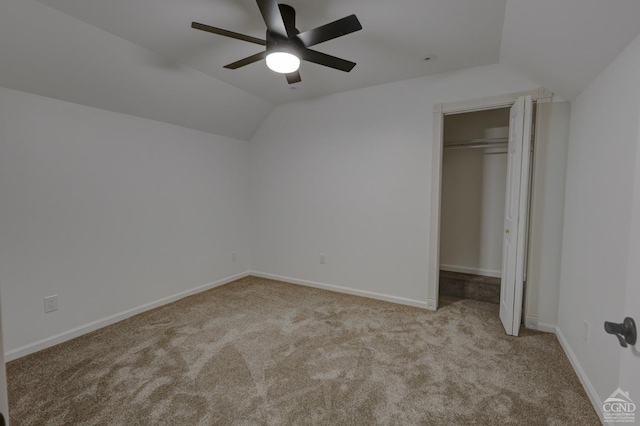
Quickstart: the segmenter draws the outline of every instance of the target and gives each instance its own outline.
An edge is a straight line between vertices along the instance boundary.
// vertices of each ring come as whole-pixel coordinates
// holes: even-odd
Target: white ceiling
[[[526,77],[542,85],[569,100],[573,99],[597,77],[640,32],[640,0],[508,0],[501,49],[500,61]]]
[[[289,88],[284,77],[267,69],[264,60],[237,70],[223,69],[225,65],[265,49],[261,46],[194,30],[189,26],[194,21],[261,38],[265,37],[265,26],[255,0],[39,0],[40,2],[97,27],[166,56],[166,62],[158,65],[165,67],[186,65],[276,104],[446,71],[461,69],[498,62],[506,0],[404,0],[400,1],[376,0],[280,0],[296,8],[298,30],[304,31],[356,13],[364,30],[315,46],[317,50],[356,62],[357,66],[348,73],[305,62],[301,66],[302,81],[294,91]],[[423,60],[426,55],[436,55],[436,60],[427,63]]]
[[[82,22],[32,0],[0,0],[0,86],[71,102],[165,122],[211,133],[248,140],[273,108],[273,104],[214,78],[188,67],[163,68],[165,60],[163,56]]]
[[[405,79],[500,62],[570,101],[581,91],[640,33],[640,0],[424,0],[283,0],[297,8],[297,29],[304,31],[355,13],[363,25],[363,30],[314,47],[318,50],[356,62],[353,72],[347,73],[304,62],[301,68],[302,81],[292,91],[283,77],[268,70],[262,61],[237,70],[223,69],[224,65],[260,51],[260,46],[191,29],[192,21],[264,38],[264,24],[254,0],[0,0],[0,86],[247,140],[277,104]],[[436,55],[435,61],[422,61],[426,55]]]

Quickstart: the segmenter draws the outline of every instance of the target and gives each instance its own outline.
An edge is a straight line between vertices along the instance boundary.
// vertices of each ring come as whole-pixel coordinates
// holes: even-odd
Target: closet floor
[[[458,298],[469,299],[499,304],[500,302],[500,291],[501,279],[497,278],[463,273],[444,271],[440,271],[440,277],[439,281],[440,295]]]

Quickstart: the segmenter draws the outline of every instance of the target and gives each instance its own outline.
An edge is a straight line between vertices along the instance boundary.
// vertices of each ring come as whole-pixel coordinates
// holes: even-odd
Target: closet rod
[[[482,144],[455,144],[448,145],[450,144],[444,145],[445,150],[446,149],[463,149],[472,148],[470,149],[477,148],[486,148],[503,147],[509,145],[507,144],[509,143],[505,142],[504,143]]]
[[[508,143],[500,143],[502,144],[482,145],[468,145],[444,146],[445,149],[463,149],[472,148],[470,149],[477,148],[507,148]],[[485,155],[498,154],[504,154],[508,151],[497,151],[495,152],[488,152],[484,153]],[[532,144],[530,152],[534,152],[534,148]]]
[[[508,144],[508,138],[484,138],[474,139],[463,141],[456,141],[443,144],[444,148],[449,149],[477,148],[488,148],[492,147],[501,146]]]

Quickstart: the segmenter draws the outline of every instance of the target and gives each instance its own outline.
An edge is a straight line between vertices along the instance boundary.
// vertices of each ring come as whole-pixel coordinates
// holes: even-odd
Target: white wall
[[[638,153],[638,118],[640,110],[640,36],[573,102],[571,113],[571,130],[568,154],[559,310],[559,330],[585,373],[584,377],[600,399],[605,399],[618,387],[620,347],[614,337],[605,334],[602,323],[606,320],[621,321],[623,316],[626,275],[629,262],[639,261],[628,257],[635,166]],[[589,323],[590,332],[588,343],[582,337],[584,320]]]
[[[99,325],[121,313],[249,270],[293,280],[347,287],[364,294],[386,295],[388,299],[425,307],[427,288],[432,134],[431,123],[433,104],[529,90],[537,87],[500,64],[384,85],[281,106],[267,119],[251,143],[0,88],[0,218],[0,265],[6,345],[10,358]],[[42,298],[51,294],[59,294],[60,311],[44,316]],[[541,291],[539,305],[546,306],[553,289]],[[319,265],[319,253],[327,254],[327,265]],[[239,262],[230,262],[230,252],[238,251]],[[246,195],[251,181],[251,203]]]
[[[6,89],[0,89],[0,270],[5,350],[10,354],[23,353],[60,334],[73,335],[74,329],[176,294],[244,272],[248,269],[248,142]],[[43,297],[56,294],[59,299],[59,311],[44,315]],[[238,252],[238,262],[231,262],[232,251]]]
[[[538,88],[534,84],[498,64],[383,85],[280,106],[275,109],[255,134],[251,146],[251,215],[254,234],[252,269],[261,273],[349,288],[364,292],[384,294],[396,299],[424,306],[427,296],[428,258],[432,133],[433,104],[504,94]],[[327,265],[319,264],[319,253],[327,254]]]
[[[441,269],[496,277],[500,277],[502,264],[502,250],[507,164],[506,146],[488,149],[443,149],[441,208],[440,261]],[[444,141],[458,141],[483,138],[487,128],[509,127],[509,108],[445,116],[444,127]]]

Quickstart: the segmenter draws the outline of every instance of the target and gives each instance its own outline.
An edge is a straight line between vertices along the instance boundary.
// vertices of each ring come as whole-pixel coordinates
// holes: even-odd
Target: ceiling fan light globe
[[[287,74],[294,72],[298,70],[300,65],[300,59],[296,56],[290,53],[286,52],[278,51],[280,52],[273,52],[267,55],[266,59],[266,63],[269,68],[273,71],[278,73]]]

